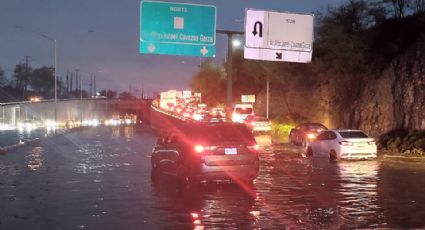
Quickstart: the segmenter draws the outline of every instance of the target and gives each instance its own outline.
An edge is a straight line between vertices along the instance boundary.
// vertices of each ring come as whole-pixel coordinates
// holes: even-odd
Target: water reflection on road
[[[0,229],[28,228],[43,229],[68,229],[79,228],[98,229],[113,228],[136,229],[319,229],[396,228],[425,228],[425,170],[420,168],[394,167],[380,160],[331,163],[325,159],[310,159],[301,157],[296,148],[287,147],[261,154],[261,174],[250,187],[230,183],[206,184],[186,190],[180,189],[174,178],[165,177],[153,185],[150,180],[150,152],[156,140],[152,133],[131,127],[87,129],[80,133],[69,133],[32,147],[25,148],[0,156]]]
[[[410,192],[409,197],[417,205],[413,207],[410,201],[396,201],[396,197],[388,196],[389,202],[382,198],[386,191],[401,190],[401,192],[417,183],[425,185],[423,178],[413,179],[418,173],[407,173],[404,178],[406,185],[402,188],[391,182],[392,187],[382,183],[383,175],[392,174],[393,169],[387,168],[379,161],[355,161],[333,164],[324,159],[309,159],[301,158],[297,155],[290,155],[283,153],[271,153],[262,156],[262,167],[260,176],[256,181],[251,191],[232,184],[210,184],[201,186],[189,192],[180,192],[172,182],[168,181],[156,187],[157,202],[165,198],[167,204],[164,208],[177,215],[175,221],[182,223],[186,221],[195,229],[204,228],[222,228],[265,229],[283,228],[306,229],[340,229],[402,227],[425,227],[423,211],[425,199],[423,193],[425,187],[413,186],[416,192]],[[391,209],[385,209],[387,203]],[[424,177],[425,171],[419,172]],[[170,227],[177,222],[170,222]],[[402,210],[408,209],[409,214]]]

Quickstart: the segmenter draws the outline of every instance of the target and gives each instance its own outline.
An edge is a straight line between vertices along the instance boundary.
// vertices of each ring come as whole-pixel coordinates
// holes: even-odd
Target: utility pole
[[[81,75],[80,80],[80,100],[82,100],[82,81],[83,79]]]
[[[94,75],[94,94],[98,95],[97,94],[96,87],[96,75]]]
[[[79,77],[78,72],[79,74],[79,69],[75,69],[76,75],[76,86],[75,90],[78,91],[79,83]]]
[[[267,88],[266,92],[267,90],[266,95],[267,93],[266,100],[266,117],[268,120],[269,116],[269,78],[267,75],[267,87],[265,88]]]
[[[90,99],[93,95],[93,74],[90,74]]]
[[[70,85],[69,89],[72,93],[73,89],[73,72],[71,72],[71,76],[69,77],[71,77],[70,81]]]
[[[66,81],[66,92],[68,95],[69,91],[69,70],[67,70]]]

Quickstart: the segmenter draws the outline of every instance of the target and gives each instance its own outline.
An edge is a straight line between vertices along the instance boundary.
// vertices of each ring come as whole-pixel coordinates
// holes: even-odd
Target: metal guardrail
[[[31,104],[39,103],[54,102],[56,101],[53,99],[48,99],[46,100],[40,100],[36,102],[30,101],[12,102],[0,103],[0,106],[13,105]],[[78,101],[82,100],[86,101],[95,100],[113,100],[115,99],[99,98],[85,98],[81,99],[74,98],[70,99],[57,99],[57,101]],[[118,100],[117,98],[116,100]]]

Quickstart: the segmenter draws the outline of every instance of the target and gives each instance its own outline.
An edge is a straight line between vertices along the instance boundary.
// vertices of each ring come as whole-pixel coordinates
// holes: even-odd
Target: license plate
[[[237,149],[235,148],[225,148],[225,154],[228,155],[232,155],[237,154]]]

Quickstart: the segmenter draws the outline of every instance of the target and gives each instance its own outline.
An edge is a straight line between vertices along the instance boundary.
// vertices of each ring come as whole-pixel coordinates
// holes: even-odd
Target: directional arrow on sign
[[[254,25],[253,32],[252,32],[254,35],[255,37],[257,34],[258,33],[259,35],[260,39],[262,37],[263,25],[260,21],[256,21]],[[259,28],[259,32],[258,32],[257,31],[257,24]]]
[[[281,60],[282,58],[282,53],[276,53],[276,59],[277,59]]]
[[[151,53],[155,51],[156,48],[155,45],[151,44],[148,46],[148,51]]]
[[[203,47],[200,51],[203,56],[204,56],[209,52],[208,49],[207,50],[205,46],[203,46]]]

